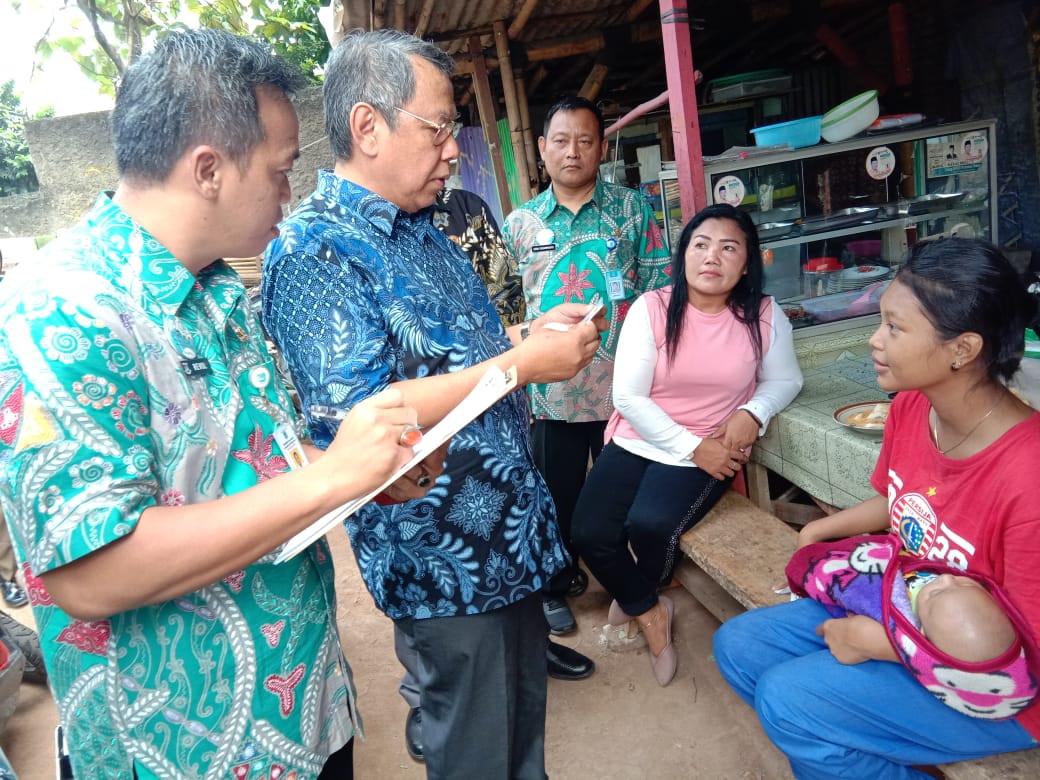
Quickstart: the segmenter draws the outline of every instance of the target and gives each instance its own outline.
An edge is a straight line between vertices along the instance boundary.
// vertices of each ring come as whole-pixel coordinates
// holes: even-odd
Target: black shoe
[[[19,607],[23,606],[28,602],[28,598],[25,592],[18,583],[13,580],[5,580],[0,587],[4,600],[12,607]]]
[[[548,676],[557,679],[571,681],[581,680],[590,676],[595,670],[595,663],[589,658],[567,646],[549,641],[547,651]]]
[[[589,582],[588,574],[583,570],[579,568],[572,579],[567,592],[567,596],[571,598],[576,598],[582,595],[586,592]]]
[[[589,589],[589,575],[585,573],[583,569],[578,569],[571,581],[571,586],[567,590],[567,598],[575,599]]]
[[[552,596],[545,596],[543,600],[543,611],[552,635],[563,635],[575,631],[577,627],[575,618],[564,598]]]
[[[420,707],[410,708],[407,719],[405,734],[407,752],[412,759],[420,762],[424,761],[422,734],[422,712]]]

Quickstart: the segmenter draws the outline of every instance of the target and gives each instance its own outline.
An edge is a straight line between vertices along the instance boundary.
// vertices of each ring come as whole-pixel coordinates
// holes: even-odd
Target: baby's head
[[[934,646],[948,655],[963,662],[982,662],[997,658],[1012,646],[1017,636],[1011,621],[985,587],[970,577],[944,573],[922,587],[916,598],[916,611],[921,624],[921,631]]]

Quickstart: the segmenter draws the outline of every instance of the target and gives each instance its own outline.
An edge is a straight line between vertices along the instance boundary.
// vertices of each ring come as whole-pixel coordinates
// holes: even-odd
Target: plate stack
[[[879,265],[862,265],[844,269],[838,276],[835,282],[836,292],[844,292],[858,290],[886,277],[890,270],[888,267]]]

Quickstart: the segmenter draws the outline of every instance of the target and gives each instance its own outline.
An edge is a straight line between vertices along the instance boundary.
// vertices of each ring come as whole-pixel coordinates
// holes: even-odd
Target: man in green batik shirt
[[[595,459],[603,445],[604,426],[613,410],[611,394],[616,343],[627,309],[640,294],[667,284],[668,255],[652,211],[638,191],[602,180],[597,176],[608,149],[602,114],[594,103],[581,97],[564,97],[549,108],[538,147],[552,186],[511,213],[504,221],[503,232],[507,247],[519,266],[523,284],[527,319],[532,319],[561,302],[588,302],[597,292],[606,306],[610,328],[602,336],[602,345],[591,364],[569,381],[528,386],[533,419],[531,438],[535,462],[545,478],[555,501],[561,530],[570,551],[571,515],[586,475],[589,458]],[[564,597],[583,593],[587,578],[573,559],[571,566],[557,575],[545,589],[545,614],[554,635],[573,631],[577,626]]]
[[[34,262],[22,265],[0,285],[0,499],[20,559],[76,778],[351,778],[355,697],[338,635],[332,556],[324,540],[277,566],[272,552],[330,510],[374,490],[413,454],[399,439],[417,417],[394,389],[354,407],[325,453],[294,440],[295,411],[278,378],[240,278],[220,257],[257,255],[274,236],[290,193],[287,175],[299,153],[297,118],[289,96],[303,81],[293,68],[259,44],[221,31],[170,32],[123,75],[111,122],[120,181],[115,193],[104,193],[81,223],[51,242]],[[399,498],[421,496],[412,476],[387,488]]]

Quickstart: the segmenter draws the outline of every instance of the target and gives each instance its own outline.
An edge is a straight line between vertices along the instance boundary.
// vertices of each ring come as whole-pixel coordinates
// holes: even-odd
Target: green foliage
[[[68,4],[77,6],[83,15],[83,24],[76,34],[37,43],[37,53],[44,60],[60,52],[71,56],[85,75],[96,83],[103,94],[114,96],[118,79],[126,69],[146,48],[145,43],[168,30],[189,27],[204,27],[225,30],[267,41],[274,50],[295,64],[312,79],[317,80],[315,73],[328,57],[329,45],[316,15],[320,4],[319,0],[67,0]]]
[[[24,124],[26,117],[22,109],[19,96],[14,93],[14,80],[0,86],[0,196],[4,196],[38,190],[39,185],[30,156],[28,145],[24,131]]]

